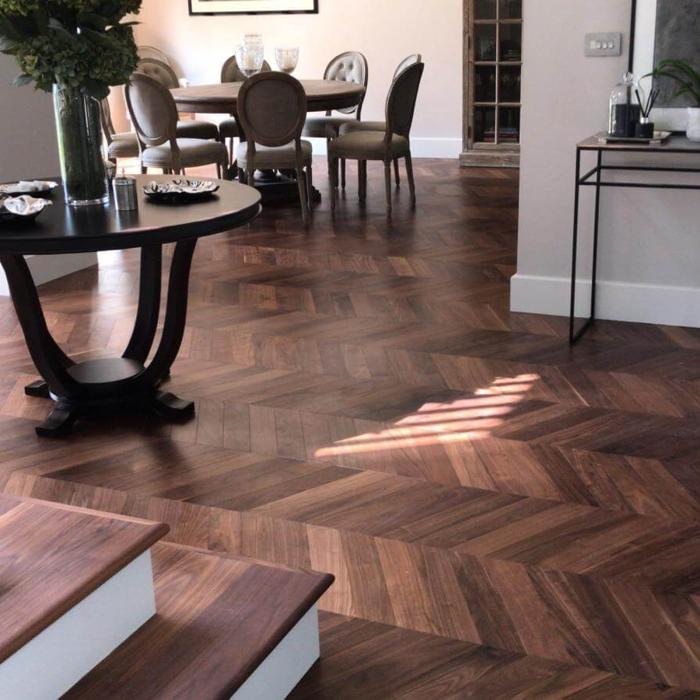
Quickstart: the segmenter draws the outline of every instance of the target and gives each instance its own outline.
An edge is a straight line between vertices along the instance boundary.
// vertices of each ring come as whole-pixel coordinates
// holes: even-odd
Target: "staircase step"
[[[0,697],[55,697],[66,690],[155,613],[149,548],[169,531],[167,525],[52,503],[0,495]]]
[[[87,675],[65,697],[133,700],[161,698],[224,698],[273,700],[286,697],[319,656],[316,602],[334,580],[331,575],[295,570],[172,544],[157,543],[152,550],[158,614]]]

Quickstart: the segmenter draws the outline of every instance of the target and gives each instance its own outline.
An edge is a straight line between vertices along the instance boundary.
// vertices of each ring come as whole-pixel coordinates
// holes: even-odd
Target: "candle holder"
[[[246,77],[250,77],[255,74],[259,73],[262,69],[264,62],[264,46],[261,34],[246,34],[242,43],[236,51],[236,60],[241,71]]]
[[[298,65],[300,51],[298,47],[279,47],[275,49],[275,57],[277,65],[280,71],[288,74],[292,74]]]

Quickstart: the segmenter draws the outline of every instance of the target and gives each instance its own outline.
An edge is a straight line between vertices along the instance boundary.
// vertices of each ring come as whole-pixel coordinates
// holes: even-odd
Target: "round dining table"
[[[46,208],[36,221],[0,221],[0,263],[5,271],[13,303],[32,359],[42,379],[26,386],[27,395],[53,399],[54,405],[48,417],[35,431],[41,436],[58,436],[70,431],[78,418],[104,414],[150,412],[171,420],[186,420],[194,416],[194,404],[160,390],[180,349],[186,321],[190,267],[198,238],[233,229],[252,221],[260,212],[260,195],[255,189],[238,183],[218,181],[219,191],[208,199],[184,204],[154,203],[143,193],[143,185],[152,181],[173,181],[172,175],[137,176],[137,210],[117,211],[112,198],[106,206],[67,207],[60,187],[56,189],[52,205]],[[133,331],[121,357],[93,359],[76,362],[63,352],[49,331],[34,282],[24,256],[121,250],[140,247],[140,283],[138,303]],[[161,299],[162,246],[169,243],[176,243],[170,267],[166,309],[160,341],[151,361],[147,362],[157,332]]]
[[[236,116],[238,94],[243,82],[190,86],[171,90],[179,111],[189,113],[215,113]],[[353,107],[359,104],[365,92],[365,87],[351,82],[328,80],[300,80],[306,94],[308,112],[314,112],[344,109]]]
[[[179,112],[192,113],[226,114],[236,117],[238,94],[243,82],[213,84],[190,86],[171,90]],[[300,80],[306,94],[308,112],[324,112],[355,107],[360,103],[365,92],[365,87],[351,82],[331,80]],[[262,194],[264,204],[298,202],[298,190],[295,182],[292,178],[272,174],[268,172],[254,182]],[[314,201],[321,201],[320,193],[314,188],[312,195]],[[233,164],[229,171],[229,176],[232,180],[237,174]],[[245,135],[241,131],[241,137],[245,140]]]

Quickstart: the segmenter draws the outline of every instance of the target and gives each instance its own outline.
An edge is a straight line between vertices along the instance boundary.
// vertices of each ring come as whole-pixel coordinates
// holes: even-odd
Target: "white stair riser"
[[[0,700],[53,700],[63,694],[155,614],[155,602],[150,551],[147,551],[121,570],[7,659],[0,666]]]
[[[233,695],[231,700],[284,700],[318,659],[320,655],[320,648],[317,605],[314,605],[269,654],[253,673]]]

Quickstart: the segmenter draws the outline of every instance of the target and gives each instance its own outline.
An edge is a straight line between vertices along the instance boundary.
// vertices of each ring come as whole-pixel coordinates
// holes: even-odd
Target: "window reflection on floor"
[[[345,439],[316,451],[315,458],[326,458],[349,454],[416,447],[443,443],[469,441],[488,438],[493,430],[503,424],[505,417],[514,411],[515,407],[522,402],[532,387],[541,378],[536,374],[524,374],[511,378],[496,378],[488,388],[477,389],[471,396],[447,403],[426,403],[417,412],[402,419],[390,427],[378,433],[370,433]]]

